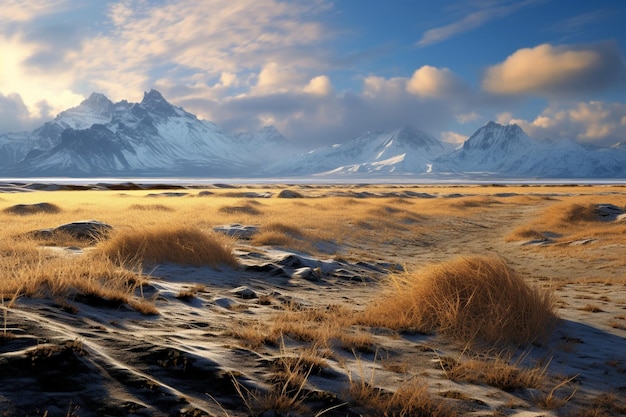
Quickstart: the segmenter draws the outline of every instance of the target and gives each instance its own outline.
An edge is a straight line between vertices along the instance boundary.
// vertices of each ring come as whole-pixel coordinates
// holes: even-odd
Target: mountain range
[[[414,178],[419,179],[530,178],[626,179],[626,146],[618,144],[610,148],[584,146],[572,141],[541,141],[530,138],[516,124],[505,126],[491,122],[480,128],[458,149],[410,126],[390,131],[368,132],[344,143],[302,152],[273,127],[265,127],[258,132],[244,133],[229,133],[214,123],[200,119],[180,107],[172,106],[156,89],[145,93],[141,103],[130,103],[125,100],[114,103],[102,94],[94,93],[76,107],[61,112],[55,119],[32,131],[0,135],[0,175],[7,177],[59,176],[80,177],[107,176],[283,178],[295,177],[336,178]]]

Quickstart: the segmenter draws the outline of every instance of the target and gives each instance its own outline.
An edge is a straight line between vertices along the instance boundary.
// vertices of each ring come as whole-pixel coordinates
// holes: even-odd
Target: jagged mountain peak
[[[78,106],[70,108],[60,113],[52,123],[57,124],[62,129],[68,128],[79,129],[85,129],[96,123],[105,124],[111,120],[115,105],[103,94],[94,92],[86,99],[81,102]]]
[[[113,102],[107,98],[104,94],[100,93],[92,92],[88,98],[84,100],[77,106],[64,111],[60,115],[75,113],[81,115],[85,113],[90,113],[96,115],[104,115],[109,116],[114,106]]]
[[[163,102],[168,103],[160,92],[154,89],[150,89],[148,92],[144,92],[144,97],[143,95],[142,103],[151,102]]]
[[[406,125],[390,132],[390,140],[397,140],[403,143],[424,147],[441,147],[440,141],[420,130],[408,125]]]
[[[169,117],[180,116],[184,114],[182,110],[172,105],[164,98],[160,92],[152,88],[149,92],[144,92],[144,96],[139,106],[153,114],[163,117]]]
[[[0,135],[0,168],[12,176],[35,175],[167,175],[240,177],[317,175],[326,176],[422,176],[447,178],[450,174],[487,176],[564,178],[623,178],[626,174],[626,151],[623,143],[610,148],[583,146],[571,141],[537,141],[526,135],[517,124],[503,125],[490,121],[476,131],[460,149],[453,150],[434,137],[408,125],[393,130],[368,132],[343,144],[314,149],[305,153],[280,133],[274,126],[266,126],[255,132],[231,134],[212,122],[205,121],[168,102],[158,90],[145,91],[142,102],[132,104],[125,100],[113,103],[102,93],[93,93],[78,105],[59,114],[56,119],[31,132],[16,136]]]
[[[505,126],[492,121],[477,130],[464,144],[462,150],[469,151],[476,149],[484,150],[496,148],[509,148],[517,146],[523,143],[527,143],[533,142],[517,124],[510,124]]]
[[[270,126],[265,126],[260,129],[257,134],[258,137],[277,143],[285,143],[289,141],[284,136],[274,125],[268,125]]]
[[[493,121],[490,121],[482,127],[478,129],[473,136],[482,132],[503,132],[507,135],[513,136],[514,135],[525,135],[524,131],[522,130],[520,126],[514,123],[506,125],[503,125]]]
[[[102,93],[92,92],[89,97],[81,102],[80,106],[87,107],[96,110],[104,108],[108,109],[113,105],[112,101],[103,94]]]

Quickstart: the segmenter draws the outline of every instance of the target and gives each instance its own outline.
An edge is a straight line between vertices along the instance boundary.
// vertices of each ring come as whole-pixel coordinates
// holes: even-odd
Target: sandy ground
[[[468,353],[466,348],[438,335],[405,334],[370,328],[375,347],[369,351],[353,351],[336,346],[327,356],[325,368],[310,374],[303,388],[307,412],[261,410],[256,413],[263,416],[296,415],[356,416],[369,414],[349,399],[346,390],[350,380],[363,380],[383,390],[394,391],[401,384],[417,379],[426,385],[434,397],[449,402],[460,415],[554,416],[559,415],[583,415],[583,410],[595,409],[596,415],[623,415],[626,405],[626,266],[606,266],[602,257],[561,257],[551,251],[504,240],[511,230],[535,217],[543,205],[495,206],[465,218],[440,216],[421,236],[399,233],[373,247],[360,242],[344,242],[345,259],[308,255],[277,248],[249,246],[244,239],[238,243],[236,253],[242,267],[235,269],[162,265],[150,270],[150,285],[143,288],[144,296],[157,298],[158,316],[144,316],[128,308],[75,300],[78,311],[67,311],[51,300],[23,298],[5,312],[5,328],[16,336],[0,342],[0,416],[237,416],[250,415],[247,392],[270,390],[273,367],[281,357],[293,355],[308,344],[287,338],[282,346],[263,345],[251,348],[231,333],[241,323],[265,322],[287,305],[308,308],[342,305],[359,311],[380,293],[380,282],[397,264],[412,269],[424,263],[444,261],[456,255],[497,253],[533,284],[555,288],[560,322],[550,340],[540,345],[512,348],[512,355],[521,366],[545,363],[546,376],[543,388],[504,390],[482,383],[454,382],[448,379],[443,364],[446,358],[461,360]],[[304,279],[293,274],[301,267],[319,268],[315,279]],[[185,301],[176,297],[180,290],[202,286],[195,296]],[[597,241],[589,249],[626,254],[624,246],[605,248]],[[67,256],[81,256],[75,248],[54,248]],[[437,199],[468,191],[443,189]],[[550,397],[558,406],[545,408],[545,397]],[[603,406],[594,405],[601,398]]]

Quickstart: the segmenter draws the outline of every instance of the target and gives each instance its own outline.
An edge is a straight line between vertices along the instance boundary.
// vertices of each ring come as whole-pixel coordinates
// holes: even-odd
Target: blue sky
[[[30,130],[69,107],[76,106],[92,92],[102,92],[113,100],[141,101],[144,91],[157,88],[170,102],[233,131],[254,130],[271,123],[291,139],[307,147],[343,142],[369,130],[382,130],[411,125],[446,141],[461,142],[489,120],[518,124],[533,137],[607,145],[626,140],[626,28],[626,2],[621,0],[466,0],[430,1],[410,0],[131,0],[109,1],[57,0],[3,0],[0,26],[0,132]]]

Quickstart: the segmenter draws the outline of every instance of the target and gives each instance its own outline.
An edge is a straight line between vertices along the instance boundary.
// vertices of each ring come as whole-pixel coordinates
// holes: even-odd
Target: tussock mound
[[[102,243],[99,249],[112,259],[121,263],[131,263],[138,262],[142,264],[156,264],[170,262],[184,265],[205,266],[217,267],[221,265],[237,266],[237,261],[232,251],[231,242],[227,237],[217,234],[209,234],[193,228],[154,227],[148,229],[127,231],[116,234],[108,241]]]
[[[555,322],[554,305],[551,293],[532,288],[499,257],[462,257],[451,261],[431,266],[417,272],[392,277],[391,287],[385,296],[366,310],[364,323],[396,329],[425,332],[441,332],[465,343],[479,340],[494,344],[507,343],[527,344],[543,338],[553,329]]]
[[[260,210],[250,204],[239,206],[226,206],[220,207],[218,211],[225,214],[250,215],[259,215],[263,213]]]
[[[30,215],[43,213],[52,214],[61,212],[61,208],[54,204],[43,202],[42,203],[28,204],[19,204],[9,207],[5,208],[3,211],[6,213],[18,215]]]
[[[106,238],[113,229],[111,225],[95,220],[82,220],[61,225],[54,228],[49,228],[37,230],[30,233],[30,236],[36,239],[61,239],[68,238],[91,242],[97,242]]]
[[[300,193],[296,191],[287,189],[285,189],[280,192],[277,197],[280,198],[303,198],[304,196]]]
[[[575,223],[601,221],[614,221],[621,215],[625,213],[623,209],[612,204],[588,204],[584,205],[576,204],[572,204],[563,211],[562,218],[565,222]]]

